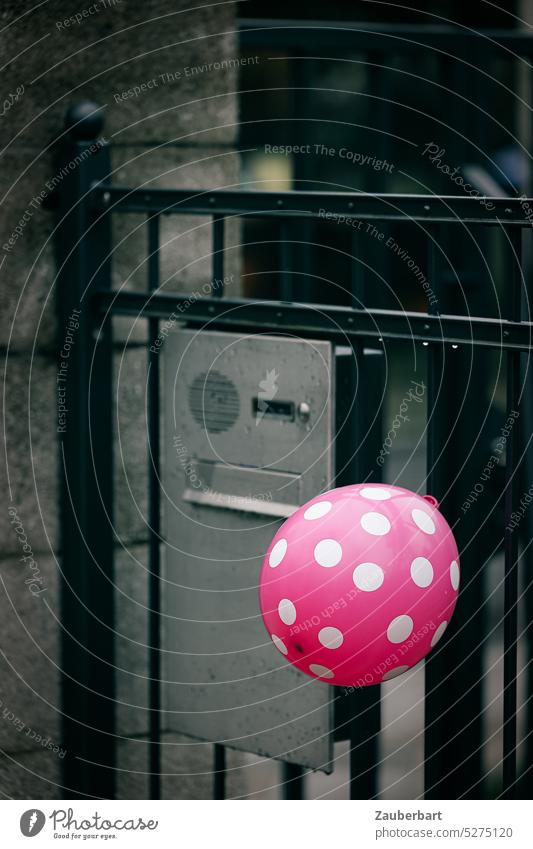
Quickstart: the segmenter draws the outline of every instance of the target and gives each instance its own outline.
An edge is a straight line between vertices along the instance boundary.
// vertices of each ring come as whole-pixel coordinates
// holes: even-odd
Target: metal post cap
[[[85,140],[96,139],[100,134],[104,125],[104,108],[91,101],[87,100],[71,105],[67,110],[65,118],[65,127],[70,133],[71,137],[77,140]]]

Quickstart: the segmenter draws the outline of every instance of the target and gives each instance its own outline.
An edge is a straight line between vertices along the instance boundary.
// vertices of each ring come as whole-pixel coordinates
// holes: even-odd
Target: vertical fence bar
[[[65,794],[70,798],[96,797],[112,799],[115,795],[115,717],[113,538],[112,334],[111,321],[108,317],[103,328],[90,297],[95,289],[111,289],[111,233],[109,216],[91,208],[91,185],[109,178],[111,171],[109,148],[104,142],[94,144],[102,128],[102,120],[96,113],[84,118],[90,109],[72,107],[67,114],[67,126],[72,127],[70,138],[60,152],[61,165],[65,170],[59,193],[59,220],[57,248],[59,262],[58,289],[58,360],[57,386],[68,400],[68,410],[62,414],[58,406],[61,495],[61,683],[63,742],[67,754],[63,762]],[[74,315],[78,324],[67,359],[61,356],[67,328]]]
[[[161,603],[160,583],[161,575],[160,477],[160,390],[159,355],[157,349],[148,353],[148,469],[149,491],[149,705],[150,774],[149,789],[151,799],[159,799],[161,795],[161,734],[160,723],[161,701],[160,687],[161,675],[161,647],[160,643]],[[148,285],[150,293],[159,289],[160,275],[160,214],[154,214],[148,220]],[[152,317],[149,321],[149,337],[152,343],[158,336],[159,320]]]
[[[293,223],[290,218],[282,218],[280,222],[280,300],[291,301],[294,297],[294,287],[293,270],[294,264]],[[283,798],[287,800],[300,800],[304,798],[305,786],[304,769],[299,765],[286,762],[282,764]]]
[[[212,296],[216,298],[222,298],[224,295],[224,261],[225,239],[225,217],[221,215],[215,215],[213,218],[213,252],[212,273],[213,277],[212,288]]]
[[[492,507],[488,491],[463,510],[463,504],[477,483],[491,452],[490,441],[484,428],[483,385],[486,364],[483,359],[483,352],[474,347],[430,343],[428,350],[428,491],[440,501],[440,509],[453,530],[459,549],[461,565],[461,585],[456,609],[444,635],[425,661],[425,797],[435,799],[479,798],[484,778],[482,767],[483,661],[485,626],[484,574],[486,561],[492,554],[490,534],[481,530]],[[446,234],[438,231],[438,246],[429,246],[429,283],[438,298],[431,311],[442,313],[453,311],[455,294],[453,285],[443,286],[440,249]],[[465,292],[474,299],[480,287],[481,270],[472,266],[481,262],[473,250],[468,253],[467,264],[455,271],[451,258],[454,246],[446,244],[445,255],[455,276],[465,279]],[[477,244],[472,233],[471,246]]]
[[[324,296],[320,282],[314,278],[316,260],[315,235],[314,220],[299,219],[297,235],[300,242],[297,246],[297,257],[296,266],[299,272],[299,285],[297,297],[297,301],[310,303],[315,302],[321,302]]]
[[[391,139],[390,133],[394,104],[390,102],[390,78],[394,79],[395,74],[388,71],[396,60],[394,52],[390,49],[386,53],[381,50],[370,50],[367,55],[367,90],[369,95],[366,99],[367,123],[373,130],[368,135],[368,145],[379,160],[386,162]],[[389,297],[386,288],[377,282],[381,280],[389,280],[391,275],[391,251],[385,249],[377,251],[371,245],[373,238],[362,240],[363,257],[371,258],[374,277],[376,283],[368,293],[369,299],[366,305],[375,308],[388,308]],[[360,169],[357,175],[364,184],[357,187],[369,192],[384,192],[387,182],[386,170]],[[375,223],[383,234],[383,244],[394,232],[394,224],[384,221]]]
[[[293,58],[289,62],[290,112],[294,117],[287,128],[291,143],[295,145],[308,143],[309,128],[308,119],[313,113],[311,102],[310,82],[312,78],[314,63],[312,59],[307,57],[304,49],[299,46],[293,54]],[[299,217],[291,219],[287,230],[290,240],[289,248],[292,255],[287,258],[291,266],[298,271],[297,284],[294,279],[289,298],[281,297],[288,300],[296,299],[300,302],[310,303],[314,300],[322,302],[321,298],[314,298],[316,287],[313,272],[314,247],[312,243],[313,221]],[[310,189],[315,169],[312,155],[297,156],[292,159],[292,188],[299,190]]]
[[[283,790],[283,798],[286,800],[302,800],[304,797],[304,770],[300,765],[286,762],[282,764]]]
[[[377,795],[378,789],[379,736],[381,729],[381,684],[368,687],[364,687],[347,697],[352,699],[353,711],[349,726],[350,760],[350,777],[349,794],[351,800],[370,799]]]
[[[282,218],[280,224],[280,299],[286,301],[290,301],[294,298],[293,281],[293,249],[291,220],[288,218]]]
[[[518,535],[510,525],[514,506],[517,501],[520,476],[517,467],[518,452],[517,447],[519,428],[512,427],[506,441],[504,554],[505,562],[504,585],[504,657],[503,730],[503,797],[508,799],[516,796],[517,693],[518,577]],[[521,241],[522,233],[520,229],[508,228],[506,232],[512,252],[511,260],[512,268],[509,279],[507,318],[513,321],[521,321]],[[520,389],[520,352],[507,351],[507,376],[506,407],[507,421],[518,412]]]
[[[294,262],[293,227],[290,218],[282,218],[280,222],[280,300],[291,301],[294,296],[293,266]],[[282,764],[283,798],[287,800],[300,800],[304,798],[305,786],[304,769],[299,765],[286,762]]]
[[[354,230],[351,234],[351,255],[352,257],[350,265],[351,285],[351,306],[355,309],[360,309],[367,306],[366,299],[365,268],[361,261],[362,241],[358,231]]]
[[[439,488],[439,482],[437,476],[437,461],[441,445],[442,431],[438,417],[431,415],[435,408],[438,392],[438,382],[442,378],[443,362],[443,352],[440,346],[430,345],[428,352],[428,385],[427,414],[428,418],[427,439],[427,482],[430,494],[434,495]],[[428,240],[428,250],[427,254],[428,278],[432,289],[437,293],[435,302],[428,304],[428,313],[434,315],[439,314],[440,276],[440,271],[434,239],[438,236],[438,228],[427,226]]]
[[[225,244],[225,216],[215,215],[213,219],[213,237],[212,270],[213,283],[212,288],[212,296],[218,298],[224,298],[224,278],[225,258],[224,254]],[[226,798],[226,780],[227,776],[225,747],[221,744],[215,744],[213,748],[213,799],[222,800]]]
[[[439,387],[442,383],[444,364],[444,353],[441,346],[431,344],[427,353],[427,423],[426,476],[428,493],[440,500],[442,490],[438,471],[439,453],[446,438],[444,417],[438,415],[436,410],[438,401]],[[431,797],[434,785],[439,781],[445,770],[443,760],[446,741],[442,731],[442,724],[432,721],[443,708],[442,692],[438,686],[439,678],[438,658],[432,658],[432,665],[425,663],[425,727],[424,731],[425,743],[424,774],[425,795]],[[436,227],[427,226],[428,252],[427,256],[428,278],[430,286],[436,294],[437,301],[428,305],[428,314],[439,314],[440,280],[440,270],[433,238],[437,238],[439,232]]]
[[[219,744],[214,744],[214,780],[213,795],[215,800],[224,800],[226,797],[226,779],[227,775],[226,760],[226,751],[224,746]]]
[[[363,687],[341,698],[349,699],[349,714],[350,774],[349,795],[352,800],[373,798],[378,792],[379,735],[381,728],[381,685]],[[369,392],[375,387],[369,386],[368,377],[364,367],[364,342],[353,344],[352,368],[347,376],[350,381],[348,392],[352,405],[348,416],[348,431],[351,437],[346,458],[342,458],[343,473],[336,485],[354,484],[370,478],[375,481],[381,478],[373,467],[374,456],[371,463],[366,463],[362,443],[368,437],[371,418],[369,413],[373,405]],[[351,239],[351,306],[359,309],[365,306],[365,271],[358,259],[361,243],[358,231],[353,231]]]
[[[457,414],[459,440],[452,439],[446,449],[446,457],[450,456],[455,479],[447,478],[447,489],[451,489],[451,497],[445,499],[445,515],[453,523],[461,557],[461,586],[456,610],[442,648],[448,691],[445,695],[444,721],[448,726],[449,741],[444,754],[444,774],[434,792],[445,794],[445,798],[478,798],[490,792],[491,776],[487,776],[483,759],[486,748],[485,721],[488,711],[485,690],[488,677],[489,628],[490,602],[488,591],[488,566],[501,542],[501,528],[493,518],[498,515],[499,494],[495,481],[489,482],[475,504],[464,513],[462,503],[479,483],[485,466],[492,454],[492,441],[497,434],[491,433],[487,357],[482,349],[474,347],[470,350],[451,352],[457,374],[470,372],[470,379],[456,378],[450,368],[448,381],[460,389],[459,401],[464,407]],[[485,71],[494,72],[494,66],[479,40],[469,45],[459,45],[451,51],[456,55],[444,83],[453,94],[448,110],[456,116],[454,125],[469,128],[462,134],[451,132],[443,142],[454,161],[468,161],[473,150],[489,152],[491,104],[494,92]],[[489,228],[471,226],[451,229],[447,250],[459,265],[462,289],[467,299],[467,309],[470,314],[484,315],[493,308],[490,302],[490,245],[494,231]],[[462,310],[457,290],[456,299],[446,306],[446,312]],[[469,108],[469,98],[479,106],[474,110]],[[465,464],[465,468],[455,465],[455,457]],[[465,62],[473,70],[465,75]]]
[[[440,677],[446,675],[444,662],[437,655],[425,663],[425,744],[424,781],[426,798],[440,795],[438,791],[434,789],[445,775],[447,767],[445,761],[447,740],[444,722],[438,720],[439,715],[446,710],[443,690],[440,684]],[[445,416],[439,415],[439,394],[445,392],[444,368],[445,358],[442,346],[430,344],[427,354],[427,460],[426,476],[428,493],[440,500],[446,486],[441,470],[442,459],[440,455],[447,437]],[[437,315],[440,310],[439,299],[441,295],[440,276],[441,270],[434,241],[439,233],[436,227],[427,226],[428,242],[427,263],[429,284],[436,294],[437,302],[428,304],[428,313]]]
[[[523,526],[520,530],[524,548],[522,571],[524,577],[523,604],[526,623],[524,637],[526,652],[526,688],[525,725],[528,732],[533,728],[533,542],[533,511],[529,508],[524,519]],[[531,356],[522,356],[523,374],[523,407],[520,418],[520,430],[524,452],[524,461],[522,468],[523,491],[527,491],[533,481],[533,372]],[[522,257],[523,278],[522,301],[522,319],[531,323],[532,317],[533,291],[533,233],[530,227],[523,230]],[[524,759],[522,779],[526,793],[522,793],[522,798],[526,798],[533,770],[533,733],[527,733],[524,743]],[[533,113],[529,105],[524,105],[523,117],[527,120],[527,129],[517,132],[525,149],[530,149],[533,142]],[[526,104],[530,103],[533,96],[533,75],[531,67],[520,61],[521,73],[528,76],[523,97]],[[529,168],[525,192],[528,198],[533,195],[533,174]]]
[[[526,652],[525,724],[526,730],[526,737],[524,741],[524,761],[522,773],[522,779],[524,790],[519,798],[527,798],[533,767],[533,733],[529,733],[533,727],[533,542],[533,512],[530,508],[523,519],[523,527],[515,532],[520,534],[524,551],[522,566],[524,579],[523,598],[525,625],[523,634]],[[523,493],[528,491],[533,481],[533,371],[530,357],[522,357],[522,370],[523,402],[520,419],[520,432],[525,456],[521,476]],[[524,311],[525,320],[531,320]]]

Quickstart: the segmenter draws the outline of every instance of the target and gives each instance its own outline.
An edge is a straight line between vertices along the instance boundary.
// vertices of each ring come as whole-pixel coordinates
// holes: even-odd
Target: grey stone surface
[[[149,750],[145,739],[121,740],[117,750],[117,797],[125,799],[147,799],[149,795]]]
[[[1,174],[0,257],[4,282],[0,294],[0,342],[19,355],[9,357],[6,374],[7,450],[13,503],[48,587],[42,598],[33,598],[21,579],[20,546],[5,509],[0,516],[2,547],[0,608],[2,649],[13,669],[3,659],[0,716],[0,745],[7,754],[0,763],[0,793],[15,798],[68,798],[69,790],[59,787],[62,759],[25,734],[27,726],[60,744],[58,626],[57,567],[49,551],[59,554],[58,465],[54,351],[61,334],[55,316],[54,214],[43,207],[46,183],[55,173],[51,143],[61,130],[67,105],[87,98],[108,107],[104,134],[113,144],[114,179],[121,185],[150,185],[207,189],[236,185],[239,161],[233,149],[237,130],[235,4],[209,6],[200,0],[122,0],[78,22],[63,23],[72,11],[56,0],[41,6],[7,0],[2,10],[4,56],[11,59],[2,73],[5,92],[25,89],[4,120],[9,137]],[[147,537],[146,352],[134,347],[116,355],[116,530],[126,545]],[[135,546],[131,552],[116,552],[118,733],[124,738],[147,733],[147,560],[145,547]],[[161,219],[161,286],[167,291],[207,293],[202,287],[212,279],[210,221],[188,216]],[[139,216],[124,216],[113,221],[113,284],[134,289],[146,288],[146,227]],[[201,744],[174,745],[171,737],[164,756],[170,773],[168,794],[173,798],[208,798],[211,794],[210,758]],[[119,747],[128,767],[120,795],[147,794],[146,779],[136,775],[143,768],[137,744],[129,740]],[[227,275],[233,275],[228,294],[238,295],[240,229],[237,222],[227,222]],[[115,339],[137,342],[148,338],[146,324],[123,318],[114,321]],[[10,251],[1,249],[23,217],[28,218]],[[7,479],[2,468],[2,490],[7,492]],[[237,793],[240,779],[229,778]],[[122,94],[138,85],[142,91]]]
[[[0,692],[0,748],[9,753],[53,751],[54,746],[62,750],[62,754],[56,750],[55,756],[65,757],[61,744],[61,711],[59,687],[59,633],[57,625],[58,609],[58,568],[54,558],[36,556],[34,565],[17,559],[0,561],[0,648],[1,687]],[[38,583],[27,584],[32,578],[37,578]]]
[[[32,39],[28,40],[28,18],[21,17],[21,3],[8,0],[3,5],[3,22],[19,20],[3,32],[3,54],[11,59],[4,72],[5,91],[14,92],[21,83],[25,88],[23,96],[11,109],[10,122],[13,132],[20,132],[20,143],[33,144],[36,138],[49,139],[58,133],[66,104],[88,97],[99,104],[109,104],[108,133],[123,143],[133,138],[145,141],[178,139],[189,136],[200,141],[233,141],[236,131],[236,67],[215,68],[214,63],[238,57],[233,4],[208,5],[197,0],[120,0],[77,23],[63,24],[69,16],[82,11],[84,7],[71,7],[57,1],[34,8],[30,17]],[[123,93],[156,78],[157,85],[123,98]],[[186,68],[196,69],[188,74]]]
[[[62,785],[61,770],[62,762],[53,752],[39,752],[8,754],[4,755],[0,761],[0,798],[17,799],[54,799],[69,798],[69,790]]]
[[[39,149],[13,146],[2,153],[2,168],[0,172],[0,193],[1,203],[0,226],[0,260],[2,264],[2,286],[0,290],[0,339],[3,344],[19,349],[30,350],[35,343],[38,348],[51,348],[54,343],[56,328],[54,290],[55,268],[52,235],[55,221],[52,213],[43,208],[41,194],[46,191],[46,182],[52,174],[51,158],[49,153],[39,157]],[[20,226],[20,235],[13,232]],[[15,243],[9,245],[10,237]]]
[[[57,28],[68,10],[56,1],[31,11],[33,48],[21,54],[28,45],[27,18],[3,30],[4,54],[15,58],[3,71],[5,92],[16,92],[18,86],[25,86],[22,96],[3,119],[11,140],[2,155],[0,245],[5,244],[25,214],[28,218],[22,232],[5,256],[0,304],[0,339],[20,348],[29,348],[37,337],[39,346],[54,345],[56,327],[52,289],[55,275],[51,235],[56,222],[53,214],[43,208],[41,194],[58,167],[54,165],[50,143],[62,127],[66,107],[87,97],[98,104],[108,104],[104,136],[114,143],[114,165],[119,168],[117,182],[138,184],[155,175],[160,185],[212,187],[235,183],[238,165],[231,148],[236,138],[236,67],[207,68],[187,76],[185,70],[236,58],[237,48],[234,21],[234,7],[231,3],[195,9],[195,2],[148,2],[117,0],[117,4],[76,24]],[[178,287],[183,291],[198,276],[206,276],[201,263],[188,264],[204,253],[203,240],[196,234],[173,242],[162,261],[165,277],[186,265]],[[117,102],[123,91],[162,75],[180,72],[179,78]],[[117,258],[115,280],[126,280],[132,268],[132,259],[140,257],[137,232],[132,238],[136,246],[133,257]],[[2,9],[4,24],[20,17],[21,3],[7,2]],[[119,236],[128,232],[132,219],[125,229],[119,224]],[[39,320],[48,297],[43,319]]]
[[[48,356],[9,356],[6,372],[6,437],[8,464],[7,469],[2,464],[2,491],[9,493],[8,480],[11,485],[12,501],[34,552],[57,551],[59,543],[58,488],[59,458],[57,444],[57,424],[55,383],[57,370],[54,359]],[[147,490],[146,393],[146,352],[138,348],[131,348],[115,355],[115,426],[116,430],[115,461],[116,500],[115,523],[117,533],[127,541],[147,538]],[[20,543],[12,527],[7,508],[0,513],[0,529],[4,556],[19,554]]]
[[[6,503],[0,514],[0,533],[3,557],[20,554],[20,544],[12,526],[7,507],[14,506],[23,525],[28,541],[34,552],[49,552],[58,548],[58,461],[55,383],[56,367],[52,357],[36,355],[33,359],[27,354],[0,360],[5,375],[6,409],[5,416],[7,467],[1,463],[0,480]]]

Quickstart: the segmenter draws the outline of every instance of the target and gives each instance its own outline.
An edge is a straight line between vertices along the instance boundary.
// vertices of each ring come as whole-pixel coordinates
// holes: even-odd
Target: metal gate
[[[524,548],[519,553],[519,533],[513,533],[513,515],[519,502],[530,418],[521,381],[531,343],[532,323],[522,320],[523,303],[527,304],[522,269],[521,233],[529,225],[521,200],[493,199],[485,205],[478,198],[355,193],[205,191],[118,187],[113,184],[108,145],[97,141],[98,120],[80,120],[59,152],[64,163],[77,163],[60,186],[57,240],[59,252],[58,301],[61,328],[75,309],[80,311],[77,344],[72,350],[65,376],[69,408],[59,435],[63,492],[62,515],[62,680],[66,785],[80,795],[115,797],[116,748],[113,560],[116,541],[113,528],[112,318],[129,315],[148,322],[149,340],[157,340],[161,322],[178,312],[193,331],[320,340],[349,348],[360,375],[347,375],[346,390],[357,402],[347,409],[348,431],[336,435],[346,442],[343,466],[337,468],[336,484],[379,478],[379,468],[365,466],[365,451],[349,451],[350,439],[369,430],[369,412],[375,404],[375,380],[369,381],[364,346],[384,350],[390,342],[420,347],[427,356],[427,490],[438,498],[460,544],[463,580],[460,601],[446,637],[426,663],[425,738],[425,785],[427,798],[479,797],[483,792],[482,743],[483,565],[489,554],[477,532],[481,511],[474,506],[462,515],[459,509],[479,472],[463,462],[477,438],[477,412],[470,403],[470,384],[466,364],[479,369],[478,351],[499,350],[506,362],[507,416],[517,417],[522,427],[511,427],[506,443],[504,525],[501,529],[505,555],[503,656],[504,660],[503,785],[496,794],[512,798],[517,788],[517,709],[518,567],[529,558],[530,519],[519,525]],[[312,231],[319,218],[371,224],[382,222],[421,229],[427,244],[427,276],[436,301],[430,314],[365,308],[364,273],[358,260],[357,228],[353,228],[350,308],[303,303],[293,253],[283,251],[284,301],[225,299],[222,285],[213,289],[211,298],[159,293],[160,224],[162,217],[184,214],[212,217],[212,280],[224,280],[224,222],[247,216],[272,219],[280,226],[280,243],[288,242],[292,222],[305,220],[311,233],[307,250],[312,251]],[[439,239],[453,229],[485,228],[503,235],[507,253],[505,272],[505,314],[499,319],[439,313],[446,260]],[[149,631],[150,793],[155,799],[161,796],[161,548],[165,541],[161,525],[160,382],[158,349],[146,344],[149,374],[147,410],[150,547],[149,584]],[[377,791],[381,688],[371,686],[336,701],[335,736],[350,738],[350,798],[372,798]],[[148,239],[146,292],[112,288],[112,217],[134,213],[145,215]],[[286,797],[303,798],[303,768],[295,763],[285,766]],[[220,743],[214,747],[214,797],[225,796],[225,749]],[[533,588],[527,576],[523,596],[527,615],[528,657],[524,669],[530,670]],[[525,779],[533,762],[530,744],[522,774]],[[532,679],[529,673],[526,704],[529,711]]]

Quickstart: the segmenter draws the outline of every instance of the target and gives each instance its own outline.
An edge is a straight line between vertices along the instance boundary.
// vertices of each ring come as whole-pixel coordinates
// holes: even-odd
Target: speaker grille
[[[196,422],[211,433],[219,433],[229,430],[237,420],[240,412],[240,400],[238,391],[234,383],[224,375],[217,371],[200,373],[193,381],[189,388],[189,407]]]

